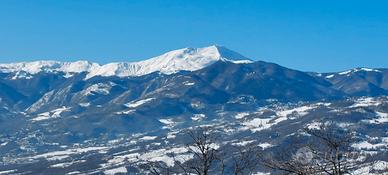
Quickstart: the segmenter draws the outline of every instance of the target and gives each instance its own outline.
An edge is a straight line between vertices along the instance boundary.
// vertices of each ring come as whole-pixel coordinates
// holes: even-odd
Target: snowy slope
[[[330,79],[334,77],[341,76],[350,76],[355,73],[362,72],[370,72],[381,73],[382,71],[378,69],[367,68],[365,67],[361,67],[359,68],[355,68],[351,69],[341,72],[331,73],[327,73],[329,74],[325,76],[325,78]]]
[[[110,63],[101,66],[96,63],[92,63],[85,61],[69,62],[47,61],[24,62],[8,64],[0,64],[0,72],[11,73],[16,73],[17,77],[15,78],[26,78],[25,73],[30,74],[36,74],[40,72],[54,72],[73,73],[88,72],[86,79],[87,79],[97,76],[117,76],[121,77],[130,76],[140,76],[155,72],[160,72],[166,74],[171,74],[182,70],[189,71],[199,70],[213,63],[221,60],[224,61],[228,61],[236,63],[251,63],[252,61],[245,57],[224,47],[218,46],[208,46],[210,47],[198,48],[187,48],[171,51],[159,56],[151,58],[147,60],[136,62],[128,62]]]
[[[0,72],[9,73],[15,73],[17,77],[14,77],[14,79],[19,78],[25,78],[29,76],[25,74],[29,74],[31,75],[36,74],[42,72],[62,72],[67,74],[72,73],[90,72],[91,70],[96,69],[101,66],[97,65],[99,64],[89,62],[87,61],[65,62],[53,61],[36,61],[32,62],[25,62],[6,64],[0,64]]]
[[[87,76],[87,79],[96,76],[117,76],[121,77],[128,76],[136,76],[145,75],[154,72],[158,71],[165,74],[171,74],[183,70],[188,71],[192,71],[201,69],[211,64],[220,60],[227,61],[231,61],[235,63],[247,63],[251,62],[249,59],[243,56],[224,47],[216,46],[211,46],[203,48],[187,48],[171,51],[159,56],[143,61],[136,62],[118,63],[112,63],[104,65],[97,69],[92,70]]]

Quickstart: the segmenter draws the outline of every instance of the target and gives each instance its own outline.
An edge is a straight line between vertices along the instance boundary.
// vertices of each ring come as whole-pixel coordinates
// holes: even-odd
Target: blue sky
[[[158,55],[167,51],[185,47],[201,47],[216,44],[225,46],[255,60],[262,60],[277,63],[287,67],[308,71],[337,71],[355,67],[388,67],[388,1],[332,0],[281,0],[277,1],[269,0],[246,0],[242,1],[212,0],[168,0],[125,0],[104,1],[96,0],[23,0],[1,0],[0,5],[0,62],[27,61],[45,59],[51,59],[65,61],[72,61],[81,59],[102,63],[117,61],[131,61],[143,59]]]

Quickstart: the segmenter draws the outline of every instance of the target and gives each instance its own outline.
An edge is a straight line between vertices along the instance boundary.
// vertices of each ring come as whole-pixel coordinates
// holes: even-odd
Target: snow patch
[[[79,106],[84,107],[89,107],[90,105],[90,103],[79,103]]]
[[[63,106],[64,107],[53,110],[49,112],[46,112],[38,114],[39,115],[31,120],[33,121],[39,121],[55,118],[57,118],[61,117],[61,113],[68,111],[70,111],[70,108]]]
[[[248,129],[252,131],[253,132],[257,132],[266,129],[270,128],[275,123],[271,123],[269,122],[273,119],[271,118],[267,118],[263,119],[259,118],[255,118],[255,119],[241,123],[245,126],[243,129],[243,130]]]
[[[387,147],[387,143],[380,143],[374,144],[370,143],[367,141],[363,141],[361,142],[352,144],[352,147],[357,148],[361,150],[361,149],[372,150],[374,149]]]
[[[237,146],[245,146],[249,144],[254,142],[256,140],[250,140],[246,141],[241,141],[236,143],[232,143],[232,145]]]
[[[86,89],[82,91],[82,94],[85,96],[99,94],[103,95],[107,95],[109,94],[111,89],[115,84],[111,82],[107,83],[109,84],[103,83],[98,83],[90,86]]]
[[[377,106],[381,104],[381,102],[371,97],[362,97],[364,98],[360,98],[356,100],[354,104],[349,107],[349,108],[364,107],[373,106]]]
[[[116,168],[104,171],[104,174],[109,175],[115,175],[117,173],[127,173],[127,171],[126,167],[120,167]]]
[[[0,144],[0,146],[4,146],[8,144],[8,142],[4,142]]]
[[[314,121],[314,122],[307,124],[307,128],[310,129],[320,129],[321,123],[319,122]]]
[[[273,146],[272,144],[266,142],[264,143],[260,143],[258,146],[262,148],[263,150]]]
[[[159,122],[163,123],[163,124],[167,126],[163,126],[163,129],[170,129],[174,127],[177,123],[178,122],[174,122],[173,119],[159,119]]]
[[[258,172],[254,173],[251,175],[270,175],[270,173]]]
[[[121,115],[128,115],[133,113],[137,110],[130,109],[132,110],[129,110],[117,112],[114,114]]]
[[[206,117],[205,114],[194,114],[194,116],[190,118],[194,121],[200,121],[204,119]]]
[[[293,114],[297,114],[298,116],[302,116],[307,115],[309,110],[315,109],[318,106],[302,106],[300,107],[299,107],[292,109],[280,111],[276,112],[276,115],[280,117],[287,117],[289,115]]]
[[[194,82],[186,81],[182,83],[187,86],[191,86],[195,84]]]
[[[127,106],[125,107],[131,108],[135,108],[151,101],[155,99],[156,98],[149,98],[140,100],[136,101],[133,101],[123,105]]]
[[[124,162],[128,162],[132,163],[140,161],[145,161],[156,162],[160,161],[166,163],[166,165],[170,167],[174,166],[174,161],[178,161],[182,163],[193,158],[192,154],[188,153],[188,149],[185,147],[173,147],[175,148],[165,149],[164,148],[155,150],[150,150],[145,153],[141,154],[136,152],[137,153],[132,153],[114,156],[112,159],[108,160],[108,163],[103,166],[115,165],[115,166],[123,164]],[[170,155],[174,153],[174,156]]]
[[[7,170],[3,171],[0,171],[0,175],[5,175],[16,172],[18,170]]]
[[[235,119],[241,119],[249,115],[249,113],[245,112],[241,112],[243,113],[238,113],[235,115]]]
[[[268,129],[274,125],[275,125],[283,121],[290,119],[295,119],[294,116],[301,117],[307,115],[309,110],[313,110],[319,106],[327,106],[331,104],[329,103],[317,103],[317,104],[306,106],[302,106],[290,109],[277,111],[275,115],[265,118],[254,118],[253,120],[245,121],[241,124],[245,127],[241,128],[243,130],[249,129],[253,132],[257,132],[263,130]],[[293,115],[292,117],[289,115]]]
[[[329,79],[334,77],[334,74],[332,74],[325,77]]]
[[[348,74],[352,72],[352,70],[348,70],[343,72],[337,73],[340,75],[344,75]]]
[[[349,76],[351,73],[360,72],[358,71],[373,72],[381,72],[381,71],[377,69],[365,68],[356,68],[342,72],[338,73],[340,75],[345,75]]]
[[[102,153],[108,149],[108,147],[88,147],[84,148],[76,148],[60,151],[49,152],[31,157],[29,158],[33,159],[44,158],[48,160],[61,160],[67,158],[69,158],[71,155],[84,153],[92,151],[98,151],[101,153]]]
[[[171,125],[175,123],[172,119],[159,119],[160,122],[167,125]]]
[[[249,64],[255,62],[251,60],[235,60],[223,59],[226,61],[233,62],[231,63],[238,64]]]
[[[380,117],[379,118],[374,120],[376,122],[381,124],[382,123],[387,123],[388,121],[388,113],[378,112],[376,110],[376,114]]]
[[[139,138],[139,140],[146,141],[154,140],[158,137],[156,136],[145,136],[141,138]]]
[[[364,122],[372,124],[381,124],[388,123],[388,113],[386,113],[375,111],[377,112],[375,112],[378,117],[379,118],[367,120],[362,120],[362,122]]]

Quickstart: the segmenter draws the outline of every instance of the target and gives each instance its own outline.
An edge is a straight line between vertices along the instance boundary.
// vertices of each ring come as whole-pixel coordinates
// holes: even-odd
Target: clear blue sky
[[[382,0],[340,0],[304,0],[251,0],[238,1],[234,0],[141,0],[137,1],[133,0],[33,0],[0,0],[0,62],[26,61],[44,59],[52,59],[64,61],[71,61],[83,59],[101,63],[139,60],[158,55],[167,51],[185,47],[201,47],[216,44],[225,46],[255,60],[262,60],[277,63],[291,68],[309,71],[336,71],[360,66],[373,67],[388,67],[388,1]]]

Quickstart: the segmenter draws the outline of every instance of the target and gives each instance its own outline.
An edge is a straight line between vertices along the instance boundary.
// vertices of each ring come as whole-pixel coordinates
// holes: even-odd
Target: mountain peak
[[[154,72],[160,72],[164,74],[171,74],[180,71],[193,71],[201,69],[205,67],[218,61],[229,61],[235,63],[248,63],[252,61],[239,54],[224,47],[220,46],[208,46],[210,47],[196,48],[186,48],[170,51],[159,56],[154,57],[146,60],[137,62],[115,63],[111,63],[103,66],[99,69],[92,70],[87,76],[86,79],[96,76],[110,76],[114,75],[119,76],[139,76],[148,74]]]
[[[215,45],[207,47],[216,49],[220,57],[229,60],[237,61],[240,60],[250,60],[250,59],[238,53],[223,46]]]
[[[173,57],[177,59],[191,59],[197,57],[203,57],[214,60],[228,60],[232,61],[243,60],[251,60],[249,59],[244,56],[223,46],[215,45],[211,45],[211,46],[199,48],[195,48],[189,47],[181,49],[170,51],[158,57],[159,58]]]
[[[236,63],[248,63],[252,62],[251,60],[234,51],[230,50],[225,47],[216,45],[200,48],[186,48],[170,51],[161,55],[146,60],[135,62],[128,62],[110,63],[103,65],[86,61],[67,62],[51,61],[39,61],[4,64],[0,64],[0,72],[10,73],[14,73],[22,75],[14,78],[20,78],[24,77],[24,74],[36,74],[40,72],[62,72],[67,74],[87,72],[87,79],[97,76],[117,76],[121,77],[130,76],[140,76],[155,72],[160,72],[164,74],[171,74],[180,71],[195,71],[203,68],[218,61],[226,61]]]
[[[187,47],[189,48],[180,49],[168,52],[165,54],[174,54],[172,53],[179,54],[185,54],[202,56],[210,58],[217,60],[227,60],[231,61],[244,60],[250,60],[250,59],[242,55],[223,46],[217,45],[211,45],[211,46],[199,48],[195,48]]]

